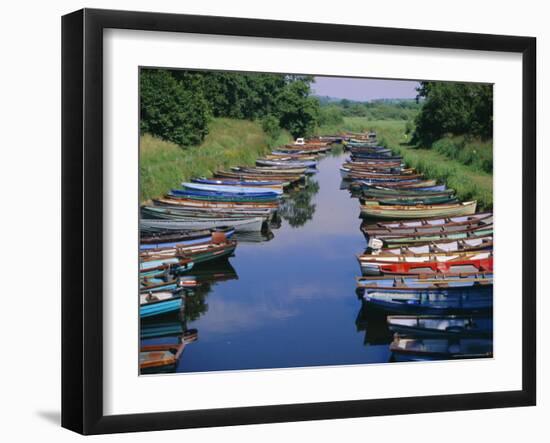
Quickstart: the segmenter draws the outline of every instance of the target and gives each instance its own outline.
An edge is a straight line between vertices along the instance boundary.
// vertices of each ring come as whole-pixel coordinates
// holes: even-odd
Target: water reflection
[[[312,202],[313,198],[319,191],[320,187],[318,182],[314,179],[308,178],[305,185],[297,190],[292,190],[281,203],[278,213],[292,227],[300,227],[313,218],[317,206]]]
[[[256,232],[237,232],[234,237],[238,242],[255,243],[265,242],[273,240],[275,237],[274,233],[269,229],[265,230]]]
[[[365,303],[361,299],[361,306],[357,315],[355,324],[358,331],[364,332],[364,337],[363,342],[365,346],[374,345],[388,345],[391,343],[393,335],[387,326],[386,315],[378,313],[374,313],[368,310]]]

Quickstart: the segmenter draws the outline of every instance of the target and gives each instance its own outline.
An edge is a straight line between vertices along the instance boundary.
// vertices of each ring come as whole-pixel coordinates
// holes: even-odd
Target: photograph
[[[192,373],[375,364],[493,358],[493,84],[405,79],[363,78],[296,73],[242,72],[139,66],[139,209],[139,270],[139,374]]]

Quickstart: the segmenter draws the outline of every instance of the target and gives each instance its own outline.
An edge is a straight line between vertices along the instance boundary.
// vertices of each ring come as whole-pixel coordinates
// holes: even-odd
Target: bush
[[[271,140],[274,140],[278,138],[281,132],[281,128],[279,125],[279,120],[275,116],[271,115],[266,115],[261,121],[262,130],[266,133]]]
[[[344,123],[343,114],[339,108],[335,106],[326,106],[320,108],[318,122],[319,126],[332,125],[339,125]]]

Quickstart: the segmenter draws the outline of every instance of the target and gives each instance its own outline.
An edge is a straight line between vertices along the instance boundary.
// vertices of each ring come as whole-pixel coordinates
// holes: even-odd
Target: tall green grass
[[[163,195],[172,188],[179,187],[181,182],[197,176],[211,176],[217,170],[239,165],[253,165],[258,157],[268,152],[272,147],[288,143],[293,139],[287,131],[281,131],[277,137],[269,137],[262,129],[260,123],[250,121],[219,118],[211,121],[208,135],[200,146],[182,148],[172,143],[161,140],[148,134],[140,136],[140,201],[144,202]]]
[[[492,149],[492,144],[468,141],[464,153],[457,152],[461,144],[466,140],[462,138],[443,139],[430,149],[426,149],[409,145],[410,138],[406,133],[406,121],[400,120],[371,120],[361,117],[345,117],[343,125],[337,126],[326,126],[319,128],[319,135],[337,134],[344,131],[360,132],[367,130],[376,130],[380,142],[402,156],[406,164],[415,168],[429,178],[436,179],[454,189],[461,200],[477,200],[479,209],[491,209],[493,204]],[[491,160],[489,168],[489,157]]]
[[[450,136],[441,139],[432,144],[432,148],[438,152],[465,165],[472,167],[474,169],[492,174],[493,168],[493,153],[492,140],[486,141],[482,141],[477,139],[473,139],[462,136]]]

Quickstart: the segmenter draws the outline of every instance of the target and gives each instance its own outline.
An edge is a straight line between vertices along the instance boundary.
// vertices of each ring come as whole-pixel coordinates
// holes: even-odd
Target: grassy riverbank
[[[344,118],[344,125],[339,128],[329,127],[320,128],[320,134],[336,133],[343,130],[354,131],[375,130],[381,143],[403,156],[405,162],[431,178],[437,179],[456,191],[458,196],[461,200],[477,200],[479,209],[491,209],[493,204],[493,175],[486,170],[492,170],[492,143],[466,142],[462,137],[445,138],[435,143],[432,149],[419,148],[407,144],[409,139],[405,132],[406,121],[385,120],[377,121],[369,121],[363,118]]]
[[[260,123],[250,121],[219,118],[212,120],[209,126],[209,133],[201,145],[187,148],[182,148],[174,144],[146,134],[140,137],[140,201],[144,202],[153,198],[161,196],[174,187],[179,187],[180,183],[195,176],[211,176],[215,170],[240,165],[253,165],[257,157],[267,153],[271,147],[291,142],[292,138],[286,131],[282,131],[277,139],[272,139],[263,131]]]

